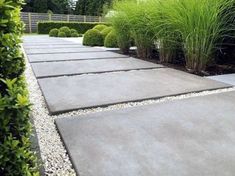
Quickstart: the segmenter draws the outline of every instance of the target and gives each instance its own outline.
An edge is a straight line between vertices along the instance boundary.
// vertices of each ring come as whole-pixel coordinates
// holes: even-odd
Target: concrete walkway
[[[83,118],[65,118],[57,120],[57,126],[77,173],[82,176],[118,176],[122,175],[129,176],[151,176],[160,175],[167,176],[206,175],[213,176],[226,175],[231,176],[234,172],[234,160],[235,152],[232,147],[235,143],[233,118],[235,102],[235,92],[230,92],[165,103],[161,103],[145,106],[88,115]],[[132,58],[99,48],[82,46],[80,42],[73,43],[72,39],[64,40],[57,38],[50,38],[46,36],[26,36],[24,40],[24,47],[47,104],[50,114],[56,114],[81,109],[113,105],[119,103],[132,102],[180,95],[190,93],[220,89],[232,87],[231,85],[206,78],[200,77],[144,61]]]

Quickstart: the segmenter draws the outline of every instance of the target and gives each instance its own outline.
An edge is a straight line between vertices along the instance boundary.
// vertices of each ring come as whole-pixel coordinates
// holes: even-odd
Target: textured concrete
[[[225,74],[227,75],[223,75],[213,76],[207,77],[207,78],[218,81],[233,85],[235,86],[235,74]]]
[[[132,58],[117,58],[115,59],[109,59],[85,60],[64,62],[48,62],[36,63],[32,63],[32,67],[35,74],[37,78],[49,77],[58,76],[71,75],[75,75],[87,73],[98,73],[116,71],[125,71],[139,69],[146,69],[164,67],[161,65],[155,64],[141,60]]]
[[[203,78],[172,69],[163,68],[152,70],[144,70],[124,72],[89,75],[83,75],[68,77],[62,77],[39,79],[38,81],[48,106],[50,113],[53,114],[84,108],[88,108],[109,105],[118,103],[148,99],[181,94],[186,93],[220,88],[229,87],[229,85],[204,78]]]
[[[32,55],[28,55],[28,58],[30,62],[44,62],[61,61],[78,60],[98,59],[118,58],[122,58],[126,57],[126,58],[128,57],[120,54],[117,54],[117,53],[102,51],[104,52],[100,52],[80,53],[70,53],[52,54]]]
[[[85,46],[77,44],[78,45],[72,44],[64,44],[66,45],[61,44],[61,45],[48,44],[46,45],[37,45],[29,46],[31,45],[25,46],[24,45],[25,50],[36,49],[47,49],[52,48],[50,49],[59,48],[78,48],[85,47]]]
[[[76,172],[81,176],[234,176],[235,170],[235,107],[235,92],[224,93],[175,101],[125,109],[91,114],[78,117],[58,119],[56,123],[62,138],[73,163]]]
[[[87,52],[101,52],[105,50],[103,50],[98,48],[90,47],[81,47],[79,48],[61,48],[57,49],[59,48],[52,49],[54,48],[48,49],[27,49],[25,50],[27,54],[48,54],[53,53],[51,54],[56,53],[54,54],[59,53],[72,53],[70,52],[74,53]]]

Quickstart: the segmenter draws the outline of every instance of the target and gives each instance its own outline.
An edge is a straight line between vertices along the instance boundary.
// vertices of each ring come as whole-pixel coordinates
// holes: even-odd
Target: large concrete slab
[[[126,58],[128,57],[120,54],[117,54],[117,53],[102,51],[104,52],[99,52],[81,53],[70,53],[52,54],[45,54],[39,55],[41,54],[35,55],[29,55],[27,56],[30,62],[34,63],[35,62],[46,62],[63,61],[81,60],[96,59],[106,59],[111,58],[109,59],[116,58]]]
[[[28,55],[33,54],[51,54],[56,53],[54,54],[59,53],[72,53],[89,52],[100,52],[105,51],[99,48],[89,47],[81,47],[79,48],[61,48],[57,49],[59,48],[42,49],[27,49],[25,50]]]
[[[224,74],[226,75],[211,76],[207,77],[207,78],[218,81],[233,85],[235,86],[235,74]]]
[[[73,165],[76,171],[79,176],[234,176],[235,170],[235,107],[235,92],[224,93],[206,96],[150,105],[92,114],[71,118],[57,119],[56,123],[67,150],[72,160]]]
[[[48,106],[50,113],[54,114],[83,108],[87,108],[103,106],[119,103],[149,99],[175,95],[193,92],[229,87],[229,85],[179,71],[166,68],[158,68],[160,69],[148,70],[143,70],[124,72],[113,73],[95,74],[83,75],[67,77],[63,77],[39,79],[38,81]]]
[[[32,67],[36,77],[39,78],[43,78],[48,77],[76,75],[87,73],[101,73],[105,72],[122,71],[144,69],[159,68],[164,66],[156,64],[155,64],[141,60],[132,58],[118,58],[114,59],[109,59],[85,60],[64,62],[48,62],[36,63],[32,63]]]
[[[78,45],[74,44],[64,44],[66,45],[61,44],[61,45],[48,44],[46,45],[37,45],[29,46],[31,45],[25,46],[24,45],[25,50],[36,49],[49,49],[49,48],[51,49],[58,48],[56,49],[61,48],[78,48],[85,47],[85,46],[77,44]]]

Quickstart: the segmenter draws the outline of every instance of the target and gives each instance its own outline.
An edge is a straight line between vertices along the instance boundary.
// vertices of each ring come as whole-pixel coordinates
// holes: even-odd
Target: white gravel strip
[[[136,106],[141,106],[151,104],[177,100],[182,99],[219,93],[231,91],[235,91],[235,88],[231,88],[209,91],[205,91],[198,93],[191,93],[173,97],[167,97],[159,99],[153,100],[149,100],[138,102],[133,102],[114,105],[106,107],[74,111],[67,113],[62,114],[55,116],[50,116],[44,99],[36,79],[31,68],[30,64],[26,60],[26,69],[25,74],[27,81],[30,94],[30,100],[33,104],[32,109],[32,113],[36,130],[38,137],[39,146],[41,151],[41,155],[43,162],[45,170],[45,175],[52,176],[72,176],[76,175],[69,158],[54,124],[54,119],[59,118],[73,116],[104,111],[114,110],[126,108]]]

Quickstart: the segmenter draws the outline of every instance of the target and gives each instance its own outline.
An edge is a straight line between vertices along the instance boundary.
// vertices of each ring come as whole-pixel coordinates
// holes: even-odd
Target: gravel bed
[[[183,99],[187,98],[207,95],[231,91],[235,91],[235,88],[231,88],[209,91],[205,91],[198,93],[193,93],[172,97],[167,97],[159,99],[153,100],[149,100],[138,102],[123,103],[106,107],[74,111],[67,113],[62,114],[55,116],[50,116],[48,111],[46,107],[46,104],[36,79],[34,75],[30,65],[26,59],[26,69],[25,74],[28,85],[30,96],[30,100],[33,104],[32,109],[32,114],[38,138],[39,145],[41,152],[42,161],[45,169],[45,175],[52,176],[72,176],[76,175],[69,158],[58,133],[54,121],[57,117],[58,118],[73,116],[104,111],[107,111],[126,108],[136,106],[140,106],[168,101],[173,101],[179,99]]]

